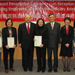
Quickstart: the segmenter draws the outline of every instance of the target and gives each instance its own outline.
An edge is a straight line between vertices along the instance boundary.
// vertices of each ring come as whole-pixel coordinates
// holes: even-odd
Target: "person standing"
[[[1,70],[1,46],[0,48],[0,72]],[[2,38],[2,31],[0,27],[0,38]]]
[[[61,47],[60,56],[62,56],[63,66],[64,66],[63,70],[65,73],[66,69],[69,73],[70,72],[70,68],[69,68],[72,55],[73,56],[72,52],[72,48],[73,42],[72,44],[73,38],[73,28],[74,27],[70,26],[71,20],[69,17],[65,17],[65,19],[64,20],[65,24],[61,29],[61,33],[60,31],[62,41],[61,39]],[[67,60],[66,62],[66,58],[67,56]],[[67,66],[66,64],[67,62]]]
[[[74,23],[74,31],[73,42],[73,48],[74,58],[75,56],[75,20]],[[75,68],[74,69],[75,71]]]
[[[47,46],[48,54],[48,65],[49,69],[48,72],[51,72],[53,70],[51,69],[54,68],[54,72],[57,72],[58,64],[58,47],[60,44],[60,24],[56,22],[55,21],[55,15],[53,14],[49,14],[48,18],[49,16],[49,20],[50,22],[46,24],[48,29],[49,36],[48,41],[48,48]],[[52,50],[54,54],[54,64],[52,68],[52,66]]]
[[[25,15],[25,22],[19,25],[18,32],[19,45],[22,49],[22,65],[25,72],[29,69],[29,71],[33,71],[33,58],[34,44],[34,40],[33,42],[35,29],[35,24],[31,22],[31,16],[29,15]]]
[[[5,26],[2,30],[2,38],[3,42],[2,40],[3,44],[3,49],[4,63],[5,69],[5,73],[6,73],[10,72],[8,70],[8,53],[10,56],[10,66],[9,66],[11,71],[15,71],[14,67],[13,69],[14,57],[13,59],[14,55],[14,52],[17,45],[17,37],[16,28],[12,27],[13,23],[12,19],[8,18],[5,23],[6,27]],[[11,49],[8,45],[8,41],[7,38],[10,37],[10,38],[14,37],[14,44],[12,48]]]
[[[42,36],[42,44],[38,47],[36,47],[37,59],[38,68],[37,72],[41,72],[39,71],[45,72],[46,66],[46,50],[48,37],[48,31],[45,25],[45,23],[43,19],[41,18],[37,20],[37,22],[35,32],[35,36]],[[35,39],[34,37],[35,41],[37,40]]]

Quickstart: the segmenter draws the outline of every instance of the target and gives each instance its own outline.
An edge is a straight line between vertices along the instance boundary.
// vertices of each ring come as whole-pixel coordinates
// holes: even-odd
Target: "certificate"
[[[34,44],[35,47],[39,47],[42,43],[42,36],[34,36],[35,39]]]
[[[2,37],[0,37],[0,49],[2,46]]]
[[[12,48],[14,44],[14,37],[7,37],[7,41],[9,48]]]

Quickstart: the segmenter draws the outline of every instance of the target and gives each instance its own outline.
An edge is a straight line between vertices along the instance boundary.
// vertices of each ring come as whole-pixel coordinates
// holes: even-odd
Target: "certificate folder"
[[[7,40],[9,48],[13,48],[14,42],[14,37],[8,37]]]
[[[42,36],[34,36],[35,39],[34,44],[35,47],[39,47],[42,43]]]

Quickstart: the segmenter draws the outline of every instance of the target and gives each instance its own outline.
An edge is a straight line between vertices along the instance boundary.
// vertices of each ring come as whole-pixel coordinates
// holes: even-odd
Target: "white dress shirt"
[[[50,22],[52,28],[53,30],[54,26],[55,22]]]
[[[26,28],[28,28],[28,23],[26,23]],[[29,24],[29,29],[30,27],[30,22]]]

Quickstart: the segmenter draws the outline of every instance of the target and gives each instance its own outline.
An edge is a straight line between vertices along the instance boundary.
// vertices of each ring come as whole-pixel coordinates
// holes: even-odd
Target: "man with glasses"
[[[49,20],[50,22],[45,25],[47,25],[49,37],[47,38],[49,38],[48,41],[48,49],[47,47],[48,53],[48,65],[49,69],[48,72],[52,72],[52,67],[53,69],[54,67],[54,72],[55,72],[59,71],[57,70],[58,66],[58,47],[60,44],[60,24],[56,22],[55,21],[55,15],[53,14],[49,14],[48,18],[49,16]],[[52,65],[52,50],[54,54],[54,63],[53,68]]]

